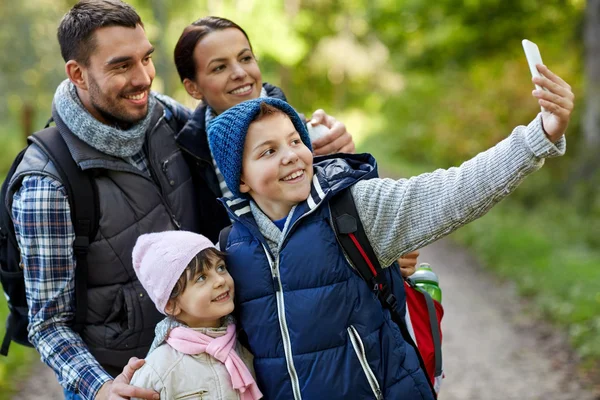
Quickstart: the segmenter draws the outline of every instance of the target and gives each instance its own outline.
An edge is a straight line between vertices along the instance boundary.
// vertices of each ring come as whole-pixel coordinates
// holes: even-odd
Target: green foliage
[[[0,400],[8,400],[12,399],[14,394],[18,392],[20,383],[21,385],[30,374],[31,363],[39,356],[34,349],[12,343],[10,347],[8,356],[0,358]],[[6,318],[8,314],[8,309],[3,295],[0,299],[0,337],[3,337]]]
[[[0,182],[4,180],[4,178],[17,153],[26,145],[17,139],[21,138],[13,133],[18,129],[12,124],[8,124],[4,126],[0,126]]]

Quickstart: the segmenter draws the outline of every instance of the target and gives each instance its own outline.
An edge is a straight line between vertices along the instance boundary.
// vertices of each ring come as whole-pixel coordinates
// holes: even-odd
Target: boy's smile
[[[244,146],[240,192],[249,194],[265,214],[273,220],[285,218],[293,206],[304,200],[309,196],[313,173],[312,163],[313,159],[312,153],[304,144],[289,117],[283,113],[276,113],[253,123],[249,126]]]

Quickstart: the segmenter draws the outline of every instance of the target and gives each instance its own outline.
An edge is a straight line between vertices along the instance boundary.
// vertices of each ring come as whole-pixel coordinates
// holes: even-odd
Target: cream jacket
[[[160,393],[160,400],[236,400],[240,398],[237,390],[233,389],[229,374],[224,364],[206,353],[192,356],[181,353],[164,343],[149,354],[143,367],[134,374],[131,384],[138,387],[153,389]],[[248,368],[254,377],[253,355],[237,342],[236,351]]]

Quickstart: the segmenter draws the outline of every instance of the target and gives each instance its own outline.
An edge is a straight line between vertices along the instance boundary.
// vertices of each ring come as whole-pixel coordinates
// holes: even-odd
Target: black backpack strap
[[[228,238],[230,233],[232,229],[232,225],[229,225],[221,230],[219,234],[219,245],[220,251],[225,251],[226,249]]]
[[[75,162],[57,127],[50,127],[33,134],[29,139],[43,150],[52,162],[60,175],[68,196],[71,214],[71,218],[75,232],[74,251],[76,259],[75,282],[75,289],[76,305],[74,331],[81,331],[86,318],[87,310],[87,285],[88,267],[87,256],[90,242],[95,238],[98,229],[99,217],[96,188],[92,181],[91,175],[81,170]]]
[[[224,252],[226,249],[228,239],[233,226],[232,225],[228,225],[220,231],[219,236],[219,249]],[[249,348],[249,340],[246,332],[238,326],[237,339],[244,347]],[[234,315],[237,321],[239,317],[238,313],[240,308],[236,306],[234,310]]]
[[[349,187],[334,195],[329,203],[333,226],[337,239],[353,266],[369,286],[376,294],[383,307],[389,310],[393,321],[397,324],[405,341],[413,347],[418,358],[420,366],[425,374],[433,396],[437,397],[426,370],[424,362],[417,347],[408,330],[404,317],[399,314],[397,307],[397,301],[389,286],[383,270],[367,237]]]

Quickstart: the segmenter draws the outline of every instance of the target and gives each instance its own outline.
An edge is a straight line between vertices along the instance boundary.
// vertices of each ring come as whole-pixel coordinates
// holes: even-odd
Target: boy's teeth
[[[233,94],[239,94],[248,91],[250,89],[251,85],[246,85],[246,86],[236,89],[231,92]]]
[[[286,181],[291,180],[296,178],[304,174],[304,171],[302,170],[298,171],[297,171],[289,175],[282,180]]]

